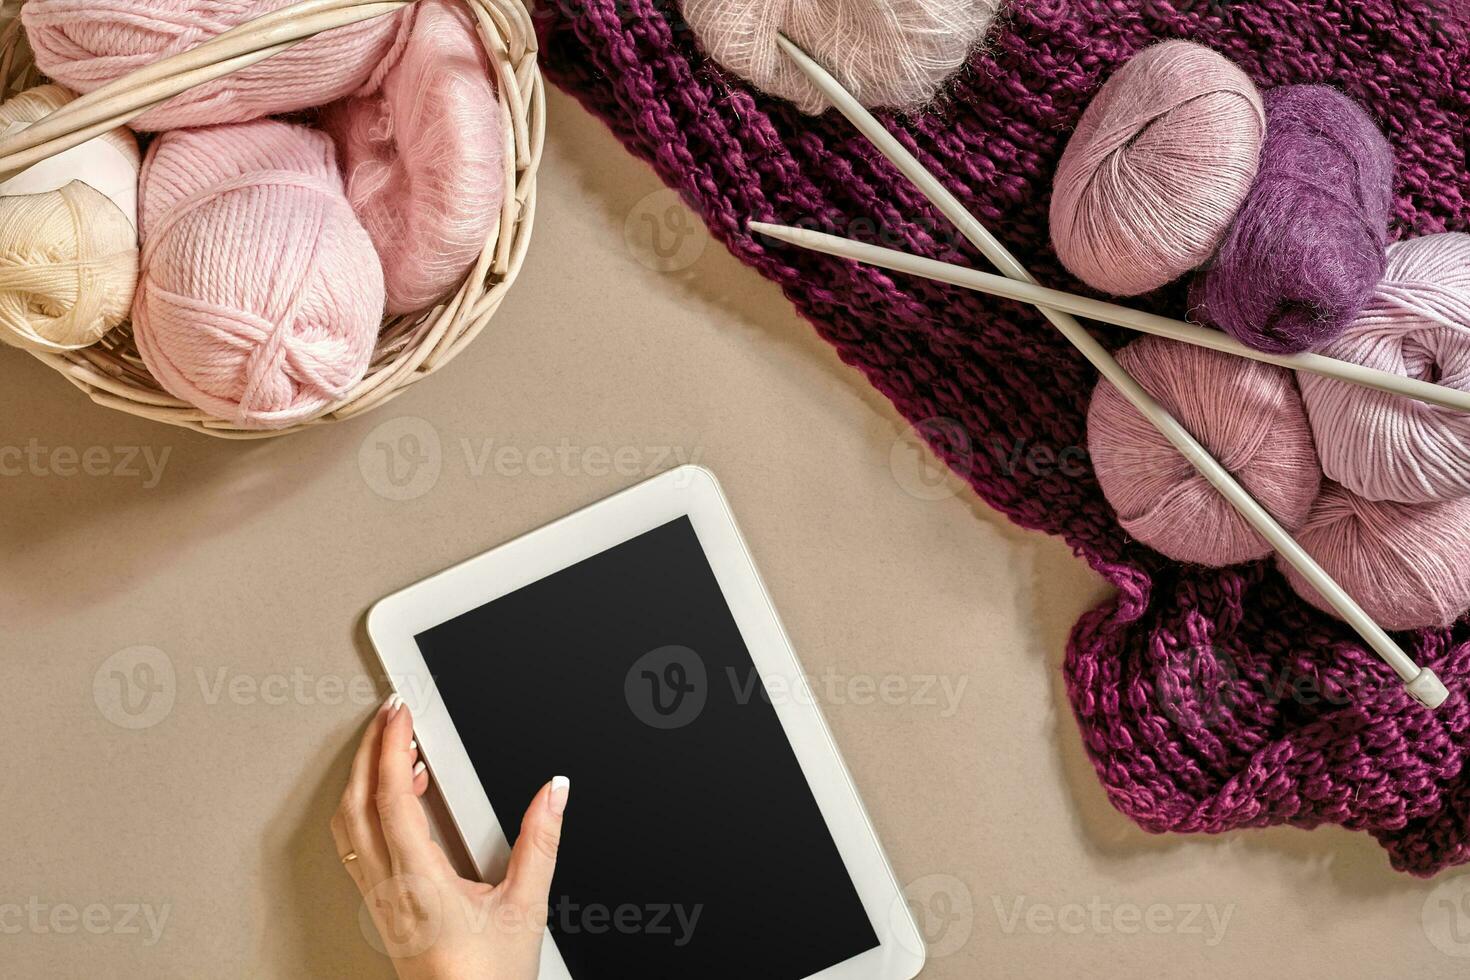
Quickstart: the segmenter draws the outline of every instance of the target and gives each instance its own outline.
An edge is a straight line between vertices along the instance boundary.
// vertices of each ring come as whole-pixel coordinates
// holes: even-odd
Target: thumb
[[[506,900],[524,912],[544,915],[547,910],[561,834],[563,815],[569,793],[569,780],[563,776],[557,776],[543,786],[533,799],[523,818],[519,835],[513,847],[504,884]]]

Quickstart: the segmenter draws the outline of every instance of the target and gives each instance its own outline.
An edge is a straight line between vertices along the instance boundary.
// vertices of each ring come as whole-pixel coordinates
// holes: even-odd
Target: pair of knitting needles
[[[1470,410],[1470,394],[1317,355],[1269,355],[1245,347],[1227,336],[1177,321],[1039,286],[1017,259],[820,64],[780,33],[777,44],[832,103],[974,245],[1004,274],[1000,277],[817,232],[757,221],[747,223],[751,231],[824,253],[1033,304],[1080,351],[1241,514],[1277,550],[1399,676],[1411,697],[1433,710],[1448,697],[1447,689],[1431,669],[1420,667],[1174,417],[1150,395],[1074,317],[1072,313],[1188,343],[1296,369],[1305,370],[1463,410]]]

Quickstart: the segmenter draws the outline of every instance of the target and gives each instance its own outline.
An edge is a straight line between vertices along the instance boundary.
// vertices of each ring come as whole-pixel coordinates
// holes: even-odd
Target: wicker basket
[[[76,349],[31,349],[32,354],[64,376],[102,406],[224,438],[249,439],[280,435],[369,411],[447,363],[474,338],[494,314],[519,271],[532,232],[536,178],[544,135],[545,99],[531,17],[519,0],[464,0],[477,19],[509,127],[513,153],[506,154],[505,201],[498,224],[462,287],[441,305],[418,314],[392,317],[384,321],[366,377],[345,397],[315,419],[275,431],[238,428],[166,393],[148,373],[137,351],[130,324],[125,323],[93,345]],[[307,0],[272,12],[183,53],[162,60],[80,98],[0,144],[0,179],[127,121],[173,95],[273,55],[320,32],[389,13],[409,5],[409,0]],[[41,81],[17,16],[0,30],[0,75],[5,99]]]

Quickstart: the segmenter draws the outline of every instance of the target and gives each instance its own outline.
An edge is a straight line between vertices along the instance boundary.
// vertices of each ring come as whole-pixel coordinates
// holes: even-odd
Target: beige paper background
[[[487,332],[450,367],[372,416],[249,446],[214,441],[98,409],[28,355],[0,349],[0,454],[35,443],[40,472],[0,475],[0,640],[4,831],[0,836],[0,972],[7,976],[220,977],[390,977],[391,970],[359,933],[356,897],[325,830],[352,747],[376,696],[360,618],[376,598],[690,456],[717,472],[808,672],[898,874],[925,898],[950,898],[948,920],[925,914],[935,942],[927,976],[1460,976],[1470,964],[1470,877],[1455,873],[1430,884],[1393,873],[1371,839],[1335,829],[1266,831],[1209,838],[1149,837],[1109,808],[1068,713],[1058,663],[1074,617],[1107,594],[1105,584],[1055,540],[1019,531],[938,476],[889,405],[796,318],[778,291],[706,239],[650,174],[571,101],[554,92],[535,241],[520,282]],[[121,716],[109,658],[141,645],[174,672],[175,694]],[[408,500],[375,469],[405,434],[439,442],[437,480],[426,462]],[[113,471],[135,450],[165,457],[161,477],[69,474],[68,455],[93,448],[93,471]],[[124,931],[123,914],[168,911],[159,939]],[[109,906],[95,936],[67,916],[97,902]],[[957,705],[915,696],[923,684],[964,686]],[[863,703],[864,684],[886,682],[904,703]],[[569,820],[593,820],[573,791]],[[155,722],[130,731],[109,717]],[[651,248],[656,226],[668,260]]]

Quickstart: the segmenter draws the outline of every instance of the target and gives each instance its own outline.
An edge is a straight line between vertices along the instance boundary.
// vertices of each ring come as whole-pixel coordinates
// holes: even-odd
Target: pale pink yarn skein
[[[1253,83],[1235,64],[1207,47],[1183,41],[1169,41],[1144,49],[1116,72],[1093,98],[1066,147],[1055,174],[1050,212],[1051,237],[1058,256],[1072,273],[1092,287],[1117,295],[1135,295],[1160,287],[1205,262],[1215,252],[1247,196],[1258,169],[1265,130],[1263,103]]]
[[[1298,377],[1326,475],[1368,499],[1416,503],[1470,496],[1470,414],[1302,372]],[[1325,355],[1462,390],[1470,390],[1470,234],[1443,233],[1398,242],[1389,247],[1386,273],[1368,302],[1346,330],[1319,351]]]
[[[765,92],[789,100],[805,113],[817,114],[830,107],[828,100],[776,45],[776,32],[782,32],[825,67],[864,106],[916,110],[932,99],[980,43],[997,15],[1002,0],[681,0],[682,15],[712,59]]]
[[[1328,480],[1305,525],[1296,534],[1297,540],[1373,619],[1387,629],[1402,630],[1451,625],[1470,608],[1470,497],[1419,505],[1367,500]],[[1278,559],[1278,566],[1299,595],[1314,606],[1333,615],[1338,615],[1286,561]]]
[[[481,253],[497,224],[506,189],[506,133],[486,54],[467,7],[453,0],[419,0],[401,57],[375,92],[332,105],[322,113],[322,124],[336,141],[344,172],[348,198],[375,244],[383,265],[390,315],[425,310],[458,286]]]
[[[382,316],[384,299],[382,273],[371,243],[345,198],[331,142],[323,133],[271,119],[225,126],[168,132],[153,143],[144,164],[140,187],[142,270],[133,308],[134,334],[146,367],[168,392],[242,428],[280,428],[317,416],[346,395],[366,373]]]
[[[48,76],[74,90],[85,93],[169,55],[180,53],[296,0],[27,0],[19,11],[38,67]],[[128,125],[139,130],[157,130],[239,121],[311,107],[355,93],[365,85],[374,85],[380,72],[393,62],[406,16],[400,11],[320,34],[270,58],[189,90],[142,114]]]
[[[1118,362],[1191,433],[1290,532],[1304,523],[1321,486],[1321,472],[1300,396],[1289,370],[1159,338],[1145,337],[1117,352]],[[1095,388],[1088,412],[1088,445],[1096,475],[1123,528],[1137,539],[1175,560],[1219,567],[1263,557],[1272,549],[1229,502],[1105,379]]]

